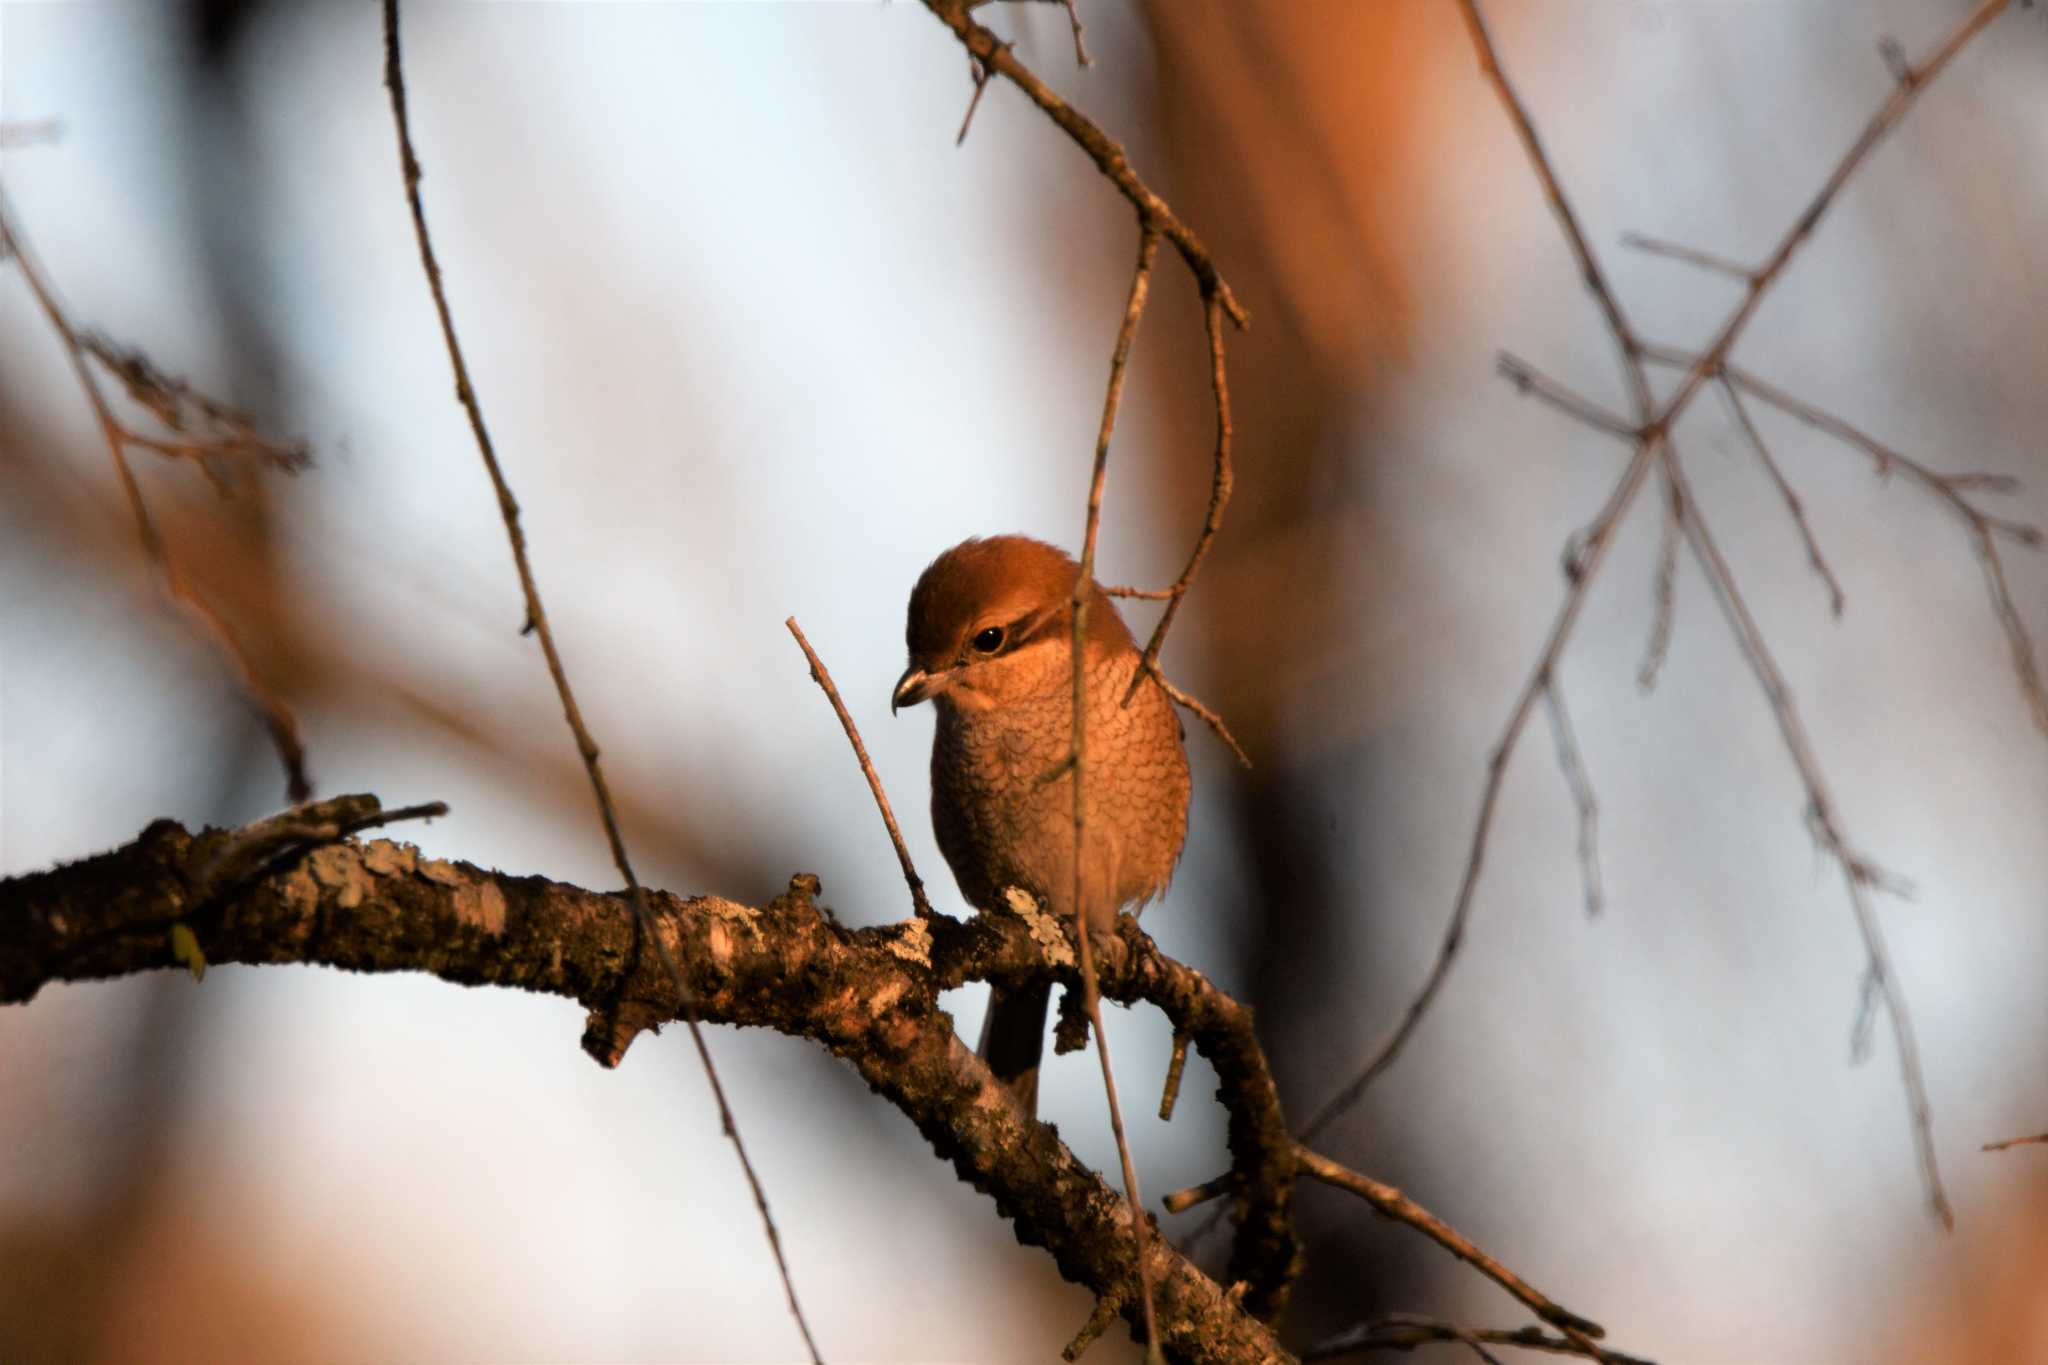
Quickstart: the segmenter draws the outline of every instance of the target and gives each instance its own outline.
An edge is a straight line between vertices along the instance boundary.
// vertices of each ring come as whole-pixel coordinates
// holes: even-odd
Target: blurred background
[[[1076,547],[1103,381],[1136,241],[1127,207],[1017,91],[991,86],[960,149],[968,61],[918,4],[412,4],[406,62],[428,208],[471,366],[531,537],[538,575],[647,882],[759,903],[808,870],[851,924],[902,918],[907,897],[856,766],[781,621],[794,612],[846,693],[942,909],[959,909],[925,819],[930,717],[888,714],[908,587],[932,555],[969,534],[1019,529]],[[2048,1127],[2048,740],[2032,728],[1964,529],[1919,490],[1774,414],[1760,417],[1849,596],[1839,623],[1765,474],[1709,393],[1680,430],[1690,474],[1803,707],[1853,842],[1918,888],[1880,909],[1918,1026],[1956,1233],[1926,1215],[1890,1036],[1849,1063],[1862,954],[1836,872],[1807,836],[1796,772],[1695,565],[1681,562],[1672,654],[1654,694],[1638,690],[1658,532],[1653,496],[1626,523],[1561,675],[1600,798],[1607,912],[1584,913],[1572,808],[1539,718],[1510,771],[1466,951],[1402,1061],[1319,1146],[1404,1189],[1632,1350],[1666,1361],[2048,1361],[2048,1166],[2039,1147],[1985,1156],[1978,1144]],[[1493,373],[1504,347],[1620,411],[1613,351],[1449,0],[1080,3],[1094,66],[1080,70],[1058,5],[983,10],[1030,64],[1106,127],[1207,242],[1255,321],[1230,341],[1239,479],[1227,526],[1166,654],[1171,672],[1226,714],[1258,764],[1248,775],[1196,727],[1194,829],[1177,883],[1147,929],[1256,1007],[1291,1110],[1305,1116],[1351,1074],[1422,978],[1454,898],[1489,751],[1560,599],[1559,552],[1619,471],[1621,448],[1516,394]],[[402,977],[227,967],[48,991],[0,1021],[0,1357],[9,1360],[790,1360],[800,1352],[756,1218],[684,1037],[643,1038],[615,1074],[587,1061],[573,1003]],[[186,467],[139,467],[167,539],[302,721],[318,790],[451,803],[449,818],[404,832],[432,853],[602,887],[616,884],[450,381],[401,196],[375,6],[244,0],[47,4],[0,2],[0,120],[62,119],[62,141],[0,152],[6,194],[72,313],[315,450],[311,472],[242,479],[224,501]],[[1742,362],[1940,468],[2021,475],[2012,515],[2047,520],[2048,20],[2014,10],[1971,47],[1853,182],[1738,349]],[[283,805],[283,780],[259,721],[156,591],[87,408],[15,268],[0,272],[0,874],[124,843],[154,817],[237,824]],[[1879,37],[1920,54],[1971,7],[1959,1],[1501,0],[1495,35],[1632,316],[1648,337],[1696,346],[1737,299],[1730,282],[1617,246],[1634,229],[1753,261],[1774,245],[1889,88]],[[801,1042],[716,1029],[711,1040],[825,1354],[836,1360],[1044,1360],[1090,1307],[839,1063]],[[1212,427],[1198,301],[1172,254],[1163,255],[1117,439],[1101,555],[1104,581],[1170,581],[1206,505]],[[1415,1236],[1316,1188],[1299,1200],[1312,1255],[1286,1333],[1295,1345],[1389,1310],[1515,1327],[1519,1307]],[[1169,1042],[1156,1016],[1120,1012],[1110,1027],[1148,1197],[1221,1170],[1222,1127],[1198,1071],[1171,1126],[1148,1117]],[[1114,1169],[1093,1063],[1055,1060],[1041,1106],[1086,1160]],[[2028,627],[2048,635],[2048,567],[2017,550],[2008,567]],[[951,1001],[972,1039],[983,998]]]

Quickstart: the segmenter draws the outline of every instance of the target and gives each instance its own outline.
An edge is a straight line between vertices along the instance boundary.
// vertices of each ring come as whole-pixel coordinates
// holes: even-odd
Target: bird
[[[1077,907],[1072,771],[1060,772],[1073,749],[1072,603],[1080,565],[1055,545],[1019,534],[968,539],[941,554],[922,572],[909,598],[906,627],[908,665],[892,693],[892,711],[930,700],[937,714],[931,757],[931,813],[936,840],[966,902],[977,910],[993,910],[1009,887],[1032,894],[1062,922],[1106,931],[1124,907],[1140,908],[1166,890],[1185,843],[1191,787],[1182,724],[1163,685],[1150,671],[1131,689],[1143,656],[1110,597],[1091,579],[1087,586],[1083,795],[1085,816]],[[1051,984],[994,990],[977,1052],[1028,1115],[1033,1114]]]

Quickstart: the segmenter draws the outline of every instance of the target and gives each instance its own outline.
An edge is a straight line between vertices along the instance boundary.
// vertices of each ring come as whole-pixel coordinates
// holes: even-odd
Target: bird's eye
[[[981,653],[992,654],[1000,649],[1005,639],[1005,630],[999,626],[992,626],[981,631],[974,636],[972,643],[975,649]]]

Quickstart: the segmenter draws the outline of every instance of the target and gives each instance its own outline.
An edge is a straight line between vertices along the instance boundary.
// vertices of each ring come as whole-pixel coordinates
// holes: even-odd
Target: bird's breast
[[[970,904],[986,907],[1008,886],[1021,885],[1069,914],[1075,898],[1072,776],[1046,780],[1072,752],[1072,692],[1063,686],[972,711],[940,701],[932,758],[933,820],[940,847]],[[1104,927],[1124,905],[1149,899],[1164,889],[1184,843],[1190,781],[1177,719],[1163,691],[1149,679],[1126,706],[1122,702],[1139,658],[1133,653],[1091,660],[1086,700],[1082,896],[1091,923]]]

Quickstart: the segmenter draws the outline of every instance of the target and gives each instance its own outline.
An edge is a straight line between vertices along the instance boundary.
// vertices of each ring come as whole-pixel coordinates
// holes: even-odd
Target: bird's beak
[[[912,664],[900,678],[892,695],[891,706],[892,714],[903,706],[914,705],[927,700],[943,685],[943,679],[933,679],[922,669]]]

